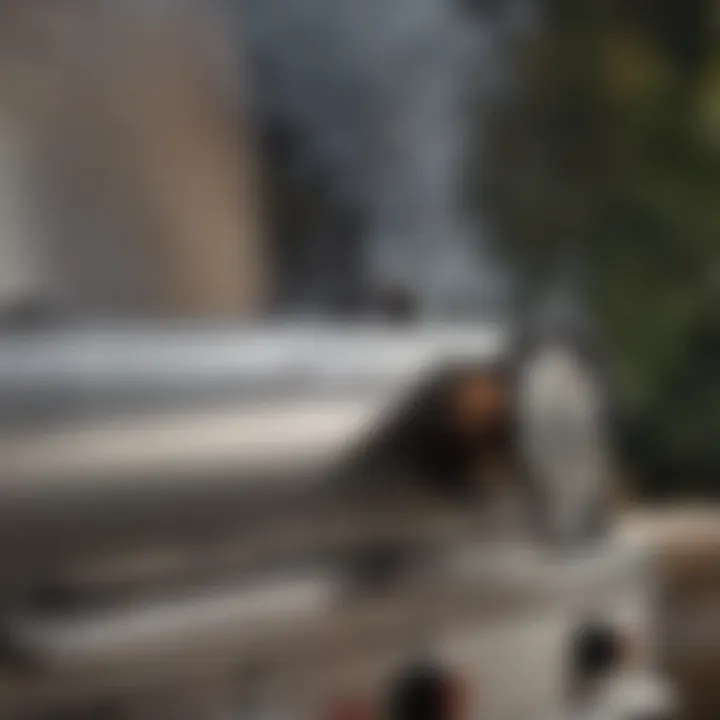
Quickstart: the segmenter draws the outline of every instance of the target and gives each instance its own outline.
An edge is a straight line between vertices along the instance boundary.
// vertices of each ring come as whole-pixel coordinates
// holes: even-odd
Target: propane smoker
[[[569,327],[542,327],[517,339],[493,325],[333,326],[308,324],[257,329],[132,328],[71,330],[15,336],[0,345],[0,548],[3,578],[0,600],[0,717],[12,719],[232,720],[264,718],[515,719],[591,717],[624,720],[664,717],[671,705],[654,663],[654,586],[642,549],[614,536],[608,490],[610,474],[608,391],[591,339]]]

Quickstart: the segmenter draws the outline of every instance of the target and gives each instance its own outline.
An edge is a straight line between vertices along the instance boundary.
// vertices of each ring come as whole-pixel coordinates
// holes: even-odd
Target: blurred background
[[[406,317],[453,319],[511,317],[552,288],[563,287],[598,321],[612,357],[622,419],[623,486],[628,494],[648,500],[708,503],[718,496],[720,469],[720,2],[713,0],[12,0],[0,1],[0,325],[6,338],[39,328],[181,319],[214,324],[236,319]]]
[[[627,424],[623,433],[632,483],[651,496],[714,494],[720,468],[718,354],[720,132],[720,10],[715,0],[377,0],[360,4],[351,0],[173,2],[76,0],[17,2],[2,2],[0,137],[3,231],[0,235],[0,312],[7,328],[92,319],[187,317],[212,319],[277,315],[358,316],[409,303],[420,315],[450,317],[503,315],[561,283],[586,304],[603,329],[614,358]]]

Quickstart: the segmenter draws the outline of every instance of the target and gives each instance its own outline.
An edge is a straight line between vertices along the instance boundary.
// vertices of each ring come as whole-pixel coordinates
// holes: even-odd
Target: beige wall
[[[27,164],[25,135],[12,117],[3,116],[0,112],[0,306],[10,304],[43,294],[46,290],[48,279],[44,259],[37,245],[37,229],[34,225],[32,204],[27,197],[23,172]]]
[[[217,62],[216,49],[229,41],[216,26],[160,11],[151,17],[126,11],[121,19],[79,1],[29,2],[0,6],[0,115],[13,119],[0,125],[0,150],[19,134],[12,134],[13,123],[22,129],[22,155],[27,173],[35,181],[30,192],[23,190],[33,223],[6,232],[15,241],[0,240],[0,256],[26,258],[16,271],[7,261],[0,277],[0,295],[16,281],[29,287],[40,283],[40,264],[33,265],[27,258],[39,256],[52,271],[41,279],[50,295],[80,314],[237,316],[256,314],[263,305],[264,277],[252,143],[240,106],[230,93],[232,81]],[[0,171],[0,179],[14,176]]]

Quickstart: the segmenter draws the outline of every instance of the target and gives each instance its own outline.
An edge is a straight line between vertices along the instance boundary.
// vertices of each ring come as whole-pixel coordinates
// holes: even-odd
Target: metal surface
[[[70,417],[108,413],[121,409],[156,408],[161,404],[221,404],[225,399],[302,398],[383,390],[414,381],[440,365],[465,360],[486,360],[501,354],[505,340],[501,328],[490,325],[428,325],[409,328],[365,325],[345,326],[303,323],[285,326],[220,328],[161,327],[122,325],[110,329],[84,328],[7,337],[0,344],[0,416],[5,422],[63,420]]]
[[[208,688],[223,688],[219,707],[234,707],[236,671],[260,663],[269,694],[295,717],[319,717],[338,693],[350,687],[381,700],[398,669],[428,648],[481,693],[481,708],[490,717],[534,717],[538,709],[562,710],[566,699],[562,676],[569,633],[589,618],[603,617],[646,639],[653,601],[643,559],[631,544],[599,543],[562,552],[533,542],[526,513],[529,500],[518,482],[487,493],[480,503],[437,491],[380,465],[357,465],[358,453],[397,431],[397,419],[437,406],[409,403],[436,373],[458,365],[483,367],[507,353],[503,332],[487,327],[354,328],[297,327],[256,330],[79,330],[46,336],[19,336],[0,346],[0,402],[6,421],[0,431],[0,561],[3,583],[0,616],[4,649],[15,664],[0,676],[0,716],[109,701],[126,718],[176,718],[172,697],[201,697]],[[391,559],[390,572],[366,573],[376,559]],[[184,716],[197,720],[212,716],[187,702]],[[412,449],[425,441],[411,433]]]
[[[269,555],[301,554],[350,528],[367,537],[389,526],[385,518],[401,507],[419,509],[407,494],[368,503],[362,486],[377,481],[377,469],[352,484],[353,460],[395,408],[414,394],[435,371],[461,363],[485,364],[502,352],[502,333],[495,328],[433,326],[410,328],[296,326],[258,329],[120,328],[113,330],[80,329],[9,337],[0,345],[0,408],[7,420],[0,428],[0,556],[6,588],[63,568],[65,563],[100,558],[105,554],[165,551],[203,547],[203,536],[244,538],[257,548],[273,537],[276,547]],[[418,513],[431,537],[435,522],[424,509]],[[431,513],[442,521],[446,508],[436,506]]]
[[[388,588],[369,594],[357,590],[350,572],[331,567],[307,566],[228,582],[190,586],[180,593],[143,596],[85,608],[83,612],[31,612],[16,616],[12,622],[14,644],[39,665],[61,670],[174,651],[181,646],[194,648],[221,643],[234,634],[237,642],[252,637],[256,648],[303,638],[318,648],[323,644],[341,642],[338,636],[358,636],[366,623],[381,623],[384,633],[392,632],[392,624],[382,616],[411,613],[430,618],[436,605],[460,607],[488,620],[514,612],[539,612],[546,608],[558,609],[584,595],[587,607],[606,603],[608,597],[619,597],[636,580],[640,558],[629,547],[617,547],[564,562],[544,556],[531,546],[518,546],[491,553],[483,544],[470,544],[448,551],[439,550],[413,565]]]
[[[396,672],[426,647],[461,675],[479,695],[480,705],[488,717],[504,718],[511,709],[523,714],[563,707],[563,678],[566,647],[575,624],[600,613],[634,632],[646,606],[642,579],[634,570],[642,558],[622,546],[605,548],[595,554],[561,563],[530,546],[503,553],[480,545],[456,548],[416,567],[412,574],[388,587],[368,593],[351,592],[342,575],[321,572],[316,568],[294,575],[172,597],[164,604],[116,607],[78,614],[16,616],[13,639],[35,665],[34,673],[13,680],[0,674],[0,707],[9,710],[106,697],[130,697],[145,688],[211,684],[214,678],[230,676],[258,661],[273,697],[295,709],[292,717],[312,716],[349,687],[371,694],[386,693]]]
[[[361,438],[383,414],[387,398],[368,393],[367,397],[328,398],[317,400],[244,403],[211,411],[170,412],[83,422],[52,429],[25,429],[0,436],[0,470],[4,476],[0,489],[0,496],[18,487],[49,492],[61,482],[63,491],[90,484],[93,489],[112,491],[113,483],[125,486],[134,478],[143,477],[145,486],[160,478],[176,477],[178,487],[187,478],[236,471],[238,482],[251,483],[254,478],[262,478],[267,487],[272,478],[283,478],[288,481],[321,477],[328,464]]]

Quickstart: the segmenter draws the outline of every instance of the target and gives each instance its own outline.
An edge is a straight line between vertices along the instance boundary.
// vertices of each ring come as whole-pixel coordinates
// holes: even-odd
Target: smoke
[[[296,173],[331,176],[337,203],[359,208],[363,217],[362,268],[365,282],[371,287],[399,287],[415,296],[425,314],[478,310],[499,292],[498,273],[488,251],[487,230],[470,225],[461,211],[459,187],[467,150],[469,103],[486,102],[506,83],[505,40],[528,18],[517,10],[524,1],[484,3],[450,0],[243,0],[240,25],[250,52],[261,116],[290,123],[302,140],[302,151],[295,157]],[[337,235],[331,242],[341,244],[347,240]],[[331,267],[318,275],[331,276]]]

